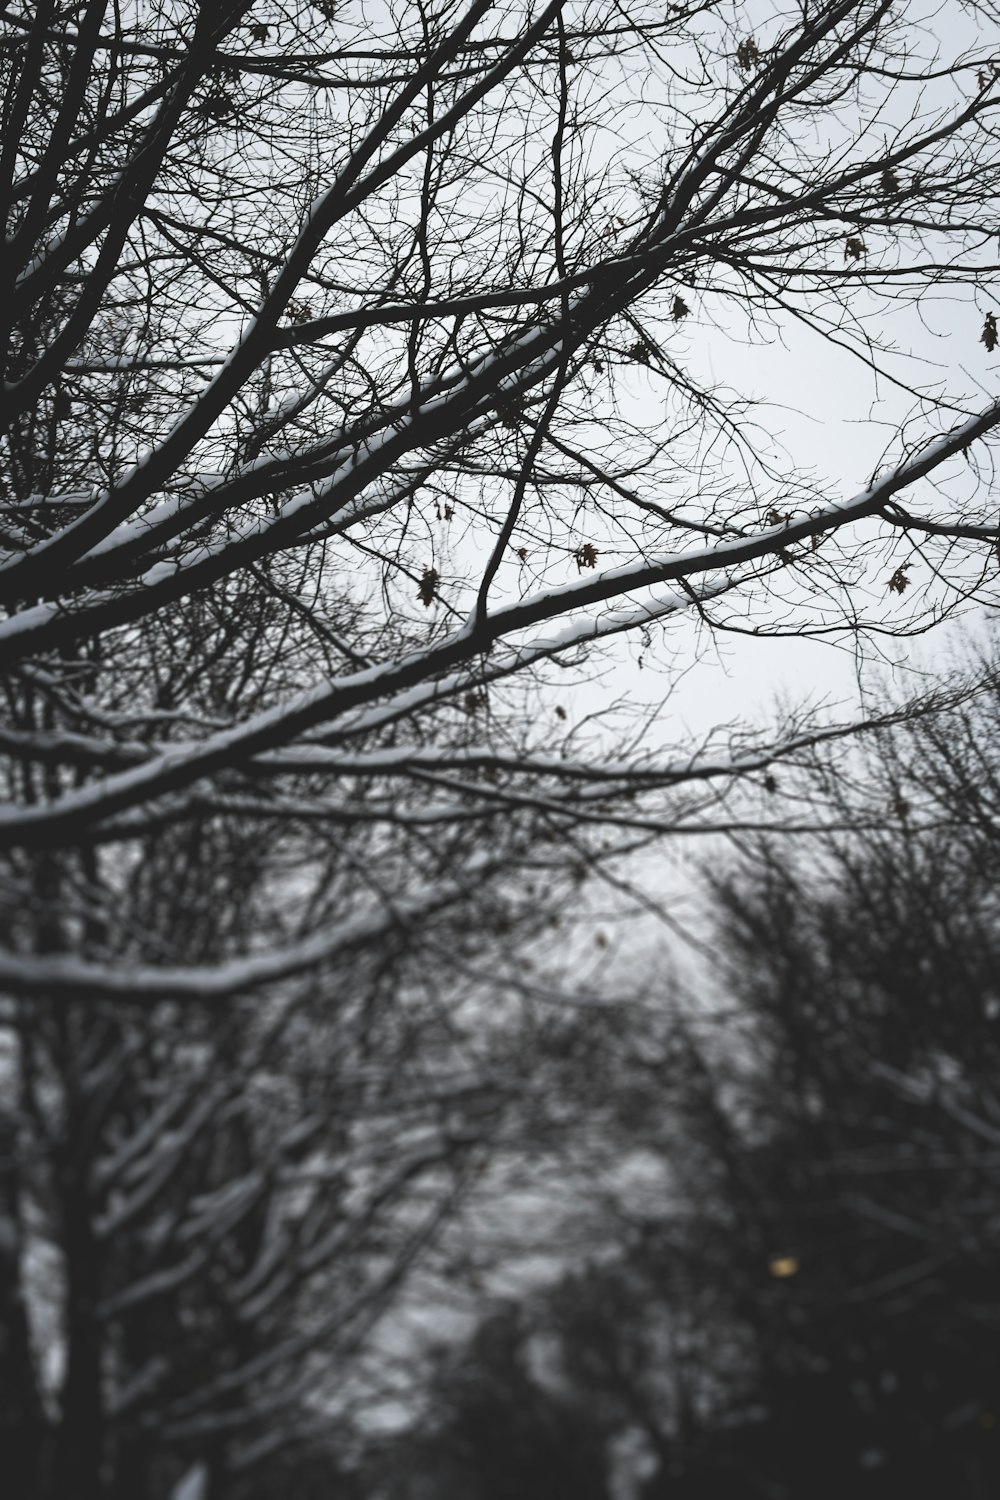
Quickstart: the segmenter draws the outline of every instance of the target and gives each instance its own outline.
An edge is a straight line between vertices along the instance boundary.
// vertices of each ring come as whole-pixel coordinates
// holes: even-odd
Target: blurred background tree
[[[717,962],[700,998],[689,998],[655,1056],[640,1019],[622,1050],[616,1087],[629,1109],[620,1149],[658,1155],[661,1190],[628,1195],[608,1231],[615,1194],[600,1192],[594,1201],[596,1257],[483,1327],[438,1385],[437,1444],[468,1464],[469,1432],[529,1434],[496,1452],[488,1436],[473,1445],[483,1468],[468,1493],[504,1494],[546,1469],[551,1409],[560,1414],[566,1454],[600,1452],[587,1468],[601,1493],[734,1499],[739,1496],[987,1497],[998,1486],[1000,1171],[998,854],[1000,850],[1000,691],[995,679],[966,707],[885,730],[850,755],[826,757],[814,768],[841,812],[840,827],[780,843],[758,842],[711,880]]]

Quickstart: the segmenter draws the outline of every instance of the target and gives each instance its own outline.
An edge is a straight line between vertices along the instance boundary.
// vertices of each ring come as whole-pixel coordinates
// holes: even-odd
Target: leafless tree
[[[530,801],[550,816],[600,817],[637,789],[663,822],[662,789],[725,768],[548,754],[544,735],[511,766],[497,745],[452,746],[439,712],[630,629],[657,635],[691,612],[729,623],[773,593],[800,631],[856,622],[852,594],[869,538],[894,594],[907,588],[913,548],[926,549],[945,593],[986,587],[997,533],[983,489],[960,501],[927,483],[973,452],[999,417],[993,404],[971,412],[949,392],[922,392],[923,435],[901,437],[891,462],[854,498],[830,497],[753,457],[737,408],[699,382],[685,330],[734,317],[804,319],[878,365],[893,301],[987,287],[994,268],[993,64],[983,52],[928,58],[929,39],[886,4],[817,4],[765,21],[711,4],[629,11],[599,5],[386,11],[375,46],[366,15],[317,5],[58,6],[7,9],[4,177],[8,199],[4,645],[15,725],[6,746],[24,767],[45,762],[45,795],[13,797],[2,835],[12,850],[76,841],[107,849],[155,822],[189,820],[239,789],[241,817],[273,818],[303,768],[327,777],[311,814],[336,818],[367,787],[418,790],[435,777],[444,815],[502,817]],[[295,670],[248,697],[236,672],[212,721],[191,723],[135,644],[181,610],[239,613],[263,594],[300,638]],[[130,721],[100,719],[101,671],[83,688],[79,660],[99,654],[117,678],[119,653],[134,653]],[[7,962],[9,986],[115,986],[106,970]],[[667,403],[663,421],[631,420],[637,374]],[[42,694],[51,719],[42,747],[23,702]],[[619,118],[628,101],[637,140]]]
[[[3,1213],[4,1383],[9,1462],[31,1496],[166,1496],[190,1469],[210,1495],[273,1494],[285,1466],[315,1448],[330,1454],[331,1433],[353,1426],[373,1331],[494,1155],[541,1148],[526,1132],[545,1121],[518,1075],[524,1039],[516,1022],[529,998],[509,936],[512,924],[522,944],[535,919],[495,893],[462,909],[477,929],[435,915],[339,946],[337,964],[286,977],[268,998],[234,999],[225,1007],[190,999],[20,999],[5,1008]],[[174,829],[143,842],[144,858],[118,903],[123,929],[212,955],[255,924],[268,887],[255,873],[253,849],[226,849],[210,823],[196,840]],[[325,887],[332,904],[347,903],[356,870],[329,858]],[[215,834],[214,861],[205,860],[204,840]]]
[[[619,1481],[646,1497],[840,1496],[849,1490],[878,1500],[952,1492],[976,1500],[996,1489],[996,1359],[1000,1100],[997,1093],[997,862],[1000,840],[996,670],[986,669],[978,697],[948,712],[900,723],[816,766],[838,826],[747,844],[741,861],[713,869],[715,974],[671,1016],[669,1002],[621,1017],[600,1078],[606,1150],[617,1141],[620,1172],[579,1178],[595,1226],[588,1254],[567,1255],[562,1276],[499,1305],[462,1348],[443,1351],[427,1422],[394,1456],[402,1477],[386,1494],[474,1494],[614,1493]]]
[[[765,13],[715,4],[388,5],[198,0],[10,0],[2,12],[3,392],[0,494],[3,795],[0,976],[6,1030],[6,1356],[30,1369],[30,1257],[56,1257],[42,1276],[65,1311],[61,1447],[49,1454],[44,1391],[21,1385],[27,1460],[67,1494],[163,1482],[149,1432],[212,1435],[212,1482],[227,1483],[248,1453],[246,1430],[313,1377],[289,1365],[326,1335],[302,1309],[323,1279],[338,1330],[369,1317],[421,1238],[408,1187],[426,1181],[440,1207],[479,1142],[503,1127],[492,1076],[454,1073],[456,995],[533,999],[506,935],[535,932],[598,859],[669,830],[713,827],[732,788],[809,745],[810,732],[678,753],[576,719],[550,689],[593,673],[603,644],[631,634],[655,655],[685,649],[692,620],[723,630],[919,629],[956,600],[990,595],[998,531],[980,472],[1000,405],[932,382],[891,352],[894,307],[947,296],[985,357],[998,337],[989,297],[997,234],[993,6],[956,6],[969,48],[940,56],[920,18],[883,0],[827,0]],[[702,376],[697,347],[739,320],[757,333],[798,322],[901,389],[912,410],[876,476],[850,497],[765,456],[746,405]],[[413,1172],[404,1124],[410,1066],[446,1096]],[[362,1094],[370,1037],[377,1071],[402,1067],[381,1136]],[[365,1187],[316,1193],[305,1181],[346,1155]],[[157,1329],[187,1311],[199,1333],[156,1354]],[[256,1306],[280,1242],[281,1319]],[[317,1109],[309,1067],[318,1057],[345,1101]],[[399,1216],[383,1261],[365,1238],[386,1203]],[[363,1148],[395,1151],[365,1170]]]

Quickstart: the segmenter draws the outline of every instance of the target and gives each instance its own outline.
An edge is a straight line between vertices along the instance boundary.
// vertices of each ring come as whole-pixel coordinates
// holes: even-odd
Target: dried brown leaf
[[[440,576],[437,570],[432,567],[426,567],[418,587],[418,596],[425,608],[430,607],[438,595],[438,587]]]

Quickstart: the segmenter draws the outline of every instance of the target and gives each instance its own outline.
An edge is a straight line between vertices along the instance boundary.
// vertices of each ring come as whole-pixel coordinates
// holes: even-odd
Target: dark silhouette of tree
[[[281,1478],[330,1423],[348,1367],[489,1151],[525,1149],[524,1120],[553,1122],[513,1036],[518,1016],[556,1011],[573,981],[533,980],[522,962],[594,871],[663,832],[717,828],[743,784],[843,730],[799,727],[675,753],[643,740],[633,715],[597,730],[552,689],[596,674],[604,645],[630,633],[656,656],[689,629],[906,630],[992,588],[998,532],[987,486],[950,487],[987,452],[1000,407],[892,364],[893,305],[948,295],[981,356],[992,354],[997,190],[991,4],[968,5],[970,48],[943,60],[886,0],[821,0],[740,24],[717,4],[402,5],[385,11],[301,0],[10,0],[0,38],[1,353],[4,385],[0,421],[0,966],[4,1097],[0,1129],[0,1357],[12,1396],[1,1417],[26,1494],[69,1500],[159,1496],[192,1470],[214,1500]],[[698,376],[699,352],[736,312],[762,325],[797,320],[908,388],[914,407],[878,474],[823,493],[809,471],[767,457],[742,401]]]
[[[995,1346],[1000,1192],[997,1089],[1000,947],[996,900],[1000,781],[996,749],[1000,694],[995,677],[971,705],[884,731],[865,748],[814,767],[837,806],[837,822],[793,845],[763,841],[747,846],[737,867],[713,876],[720,983],[657,1040],[637,1026],[631,1068],[622,1060],[617,1087],[629,1097],[632,1124],[620,1137],[621,1149],[658,1150],[665,1169],[660,1192],[620,1213],[616,1235],[607,1235],[610,1194],[601,1204],[605,1245],[601,1258],[531,1299],[507,1325],[523,1367],[533,1347],[544,1351],[549,1384],[584,1433],[598,1434],[606,1456],[632,1439],[632,1488],[646,1499],[735,1500],[739,1496],[938,1496],[987,1497],[1000,1480],[1000,1373]],[[533,1410],[534,1392],[509,1388],[505,1398],[518,1409],[495,1420],[511,1425]],[[468,1349],[491,1377],[494,1356],[486,1343]],[[454,1431],[461,1431],[461,1393],[455,1399]]]
[[[559,830],[603,819],[635,831],[672,827],[680,789],[716,787],[791,748],[783,741],[717,760],[591,747],[535,711],[516,750],[491,732],[489,701],[631,629],[652,642],[693,615],[724,628],[749,613],[800,632],[859,628],[863,579],[934,611],[985,586],[997,532],[984,491],[960,505],[932,483],[977,449],[1000,415],[930,391],[887,467],[852,498],[823,498],[787,464],[770,468],[738,404],[702,386],[686,353],[734,308],[757,319],[798,318],[878,364],[894,300],[989,285],[997,177],[991,130],[995,71],[986,52],[937,61],[884,0],[823,0],[736,34],[717,5],[647,6],[408,8],[386,17],[384,38],[348,6],[183,0],[110,11],[103,0],[49,0],[5,12],[3,178],[8,238],[4,306],[4,554],[0,561],[10,801],[0,835],[15,865],[47,847],[84,847],[100,863],[153,827],[236,817],[265,831],[284,819],[447,828],[531,817]],[[115,995],[115,955],[87,958],[53,929],[54,953],[4,950],[0,978],[13,993]],[[236,994],[321,960],[310,933],[275,951],[270,965],[171,976],[172,993]],[[630,418],[636,377],[667,399],[663,423]],[[626,104],[656,146],[629,151],[614,132]],[[913,545],[932,556],[944,593],[913,587]],[[139,965],[127,987],[165,985]],[[455,737],[456,709],[478,732]],[[895,602],[891,629],[915,623]],[[178,619],[187,660],[171,655]],[[988,4],[963,11],[992,25]]]

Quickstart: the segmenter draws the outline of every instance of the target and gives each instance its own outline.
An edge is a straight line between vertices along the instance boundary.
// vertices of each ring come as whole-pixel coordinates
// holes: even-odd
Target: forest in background
[[[684,1497],[994,1493],[995,1355],[993,993],[996,665],[968,663],[914,694],[742,723],[721,691],[710,734],[685,736],[672,706],[727,641],[820,640],[866,655],[996,605],[1000,538],[995,501],[998,8],[988,1],[807,0],[802,5],[638,1],[10,0],[0,8],[0,363],[0,1436],[5,1480],[23,1500],[268,1500],[272,1495]],[[754,387],[755,359],[788,344],[802,422]],[[808,426],[825,422],[833,386],[846,407],[821,466]]]
[[[762,838],[708,873],[705,915],[714,955],[698,967],[702,990],[683,994],[649,980],[646,1005],[622,1010],[601,1078],[601,1099],[617,1111],[604,1127],[622,1155],[646,1158],[638,1192],[579,1176],[595,1247],[546,1285],[498,1298],[465,1344],[441,1343],[422,1421],[367,1472],[359,1492],[399,1497],[555,1497],[732,1500],[747,1496],[983,1497],[994,1494],[1000,1475],[997,1266],[1000,1255],[1000,915],[998,911],[1000,686],[994,672],[974,704],[881,733],[850,755],[827,756],[819,768],[841,825],[795,842]]]

